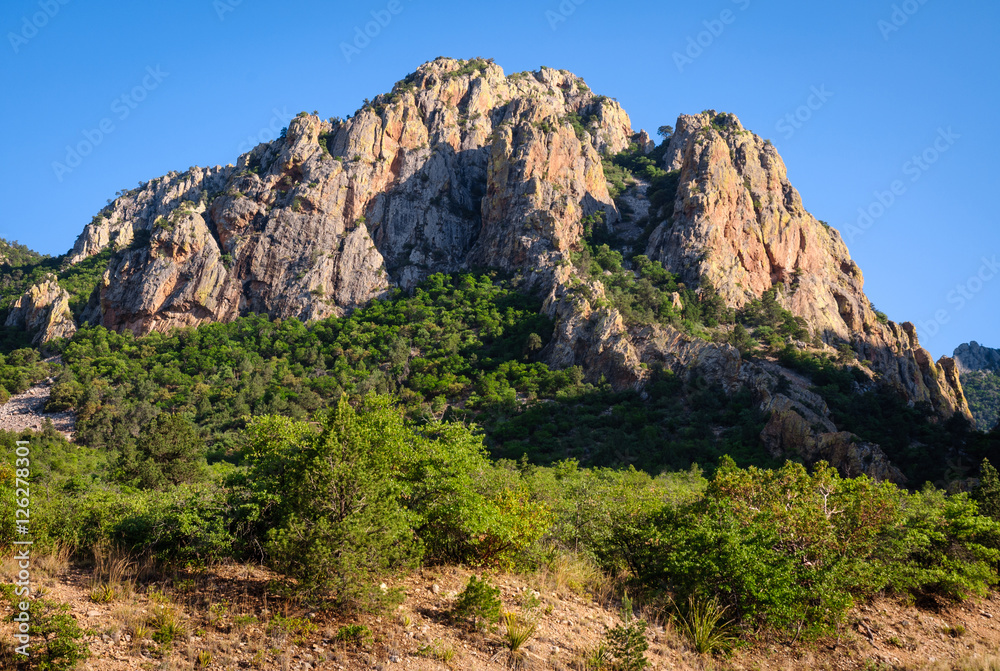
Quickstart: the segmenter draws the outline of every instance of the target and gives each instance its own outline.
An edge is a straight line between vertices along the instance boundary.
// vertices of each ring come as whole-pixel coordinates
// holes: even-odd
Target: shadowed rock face
[[[961,345],[954,350],[953,356],[957,369],[962,373],[981,371],[1000,371],[1000,350],[982,346],[975,341]]]
[[[744,361],[733,347],[695,339],[667,327],[630,328],[615,309],[607,308],[602,283],[575,275],[568,258],[583,238],[582,219],[601,210],[611,226],[623,221],[604,180],[601,154],[619,152],[634,143],[647,153],[653,148],[645,132],[634,133],[628,116],[615,101],[593,94],[576,75],[551,69],[507,76],[492,62],[440,59],[426,64],[347,120],[323,120],[304,113],[290,123],[285,138],[259,145],[230,166],[167,174],[119,197],[88,224],[70,255],[74,263],[112,247],[116,252],[83,318],[111,329],[146,333],[258,313],[309,320],[345,313],[385,294],[392,287],[411,288],[429,274],[485,266],[509,271],[544,299],[544,312],[556,321],[555,337],[541,355],[552,366],[582,365],[589,380],[606,379],[617,388],[641,388],[655,364],[720,385],[729,393],[749,386],[772,419],[761,438],[775,456],[791,452],[839,462],[843,469],[895,479],[901,477],[876,446],[864,444],[837,430],[821,400],[804,381],[773,364]],[[774,146],[743,128],[737,117],[708,112],[679,118],[664,157],[664,167],[680,174],[672,216],[652,231],[646,252],[693,286],[709,281],[730,306],[739,307],[778,286],[780,301],[831,346],[848,342],[874,373],[913,403],[927,403],[940,418],[969,413],[953,360],[934,361],[919,344],[912,323],[894,324],[876,314],[863,291],[863,278],[839,234],[806,211]],[[622,195],[632,212],[648,212],[644,184]],[[791,383],[784,393],[772,393],[782,375]]]

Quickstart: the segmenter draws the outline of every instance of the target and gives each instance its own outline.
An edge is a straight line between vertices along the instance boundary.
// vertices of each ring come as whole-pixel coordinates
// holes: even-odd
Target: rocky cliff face
[[[972,342],[961,345],[954,350],[953,356],[957,368],[960,373],[983,371],[1000,372],[1000,349],[996,349],[985,347],[974,341]]]
[[[970,416],[952,359],[945,357],[935,364],[928,352],[920,347],[913,324],[898,325],[877,315],[863,291],[863,277],[838,232],[806,211],[797,190],[788,182],[786,167],[772,144],[744,129],[735,115],[705,112],[693,116],[681,115],[664,158],[665,169],[679,172],[679,184],[672,217],[656,228],[650,238],[647,254],[692,283],[708,280],[728,303],[738,308],[775,287],[784,306],[807,323],[827,344],[850,343],[860,359],[872,361],[871,371],[917,403],[928,402],[942,418],[958,413]]]
[[[426,64],[347,119],[324,120],[303,113],[289,124],[286,137],[257,147],[230,166],[167,174],[116,199],[87,226],[71,253],[72,263],[114,248],[109,267],[84,316],[111,329],[140,333],[233,318],[252,312],[307,320],[342,314],[384,294],[391,287],[411,288],[428,274],[481,266],[513,272],[525,288],[544,297],[544,311],[556,321],[555,337],[541,355],[552,366],[581,365],[591,379],[605,378],[618,388],[640,388],[655,364],[720,384],[728,393],[749,386],[772,417],[761,439],[776,456],[793,453],[836,461],[846,471],[901,478],[879,449],[837,430],[824,404],[804,380],[771,362],[743,360],[735,348],[690,337],[667,327],[632,327],[606,302],[602,282],[578,276],[568,256],[582,243],[584,219],[599,212],[611,227],[640,239],[639,219],[650,212],[644,183],[628,189],[618,201],[635,216],[625,222],[605,180],[601,157],[634,146],[648,154],[654,147],[645,132],[634,133],[628,116],[615,101],[594,94],[578,76],[550,69],[507,76],[493,62],[440,59]],[[744,128],[733,115],[681,116],[664,155],[664,168],[679,175],[672,213],[650,235],[646,253],[695,287],[710,283],[736,309],[770,290],[827,345],[850,344],[872,378],[892,384],[910,403],[927,403],[939,418],[969,413],[954,360],[935,361],[920,347],[912,324],[895,325],[876,313],[863,292],[863,278],[839,234],[806,211],[775,148]]]
[[[54,275],[49,275],[41,282],[33,287],[14,303],[6,321],[6,326],[34,333],[33,343],[37,345],[58,338],[70,338],[77,330],[69,305],[69,294],[58,284]]]
[[[615,101],[595,96],[577,76],[549,69],[506,77],[500,67],[485,61],[461,62],[442,58],[426,65],[345,121],[302,115],[291,122],[285,139],[261,145],[239,159],[237,166],[169,174],[119,198],[88,226],[71,252],[75,262],[114,244],[118,249],[101,288],[100,301],[86,316],[110,328],[143,332],[233,317],[250,311],[309,320],[342,313],[383,294],[391,284],[409,289],[429,273],[455,270],[470,264],[548,272],[581,237],[581,218],[602,209],[612,221],[618,215],[604,180],[599,152],[618,152],[633,138],[629,118]],[[590,132],[575,132],[571,119],[586,125]]]

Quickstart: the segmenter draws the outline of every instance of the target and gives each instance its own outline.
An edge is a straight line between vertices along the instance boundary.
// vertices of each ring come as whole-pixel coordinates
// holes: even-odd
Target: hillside
[[[917,668],[932,653],[945,664],[971,664],[995,644],[1000,524],[1000,434],[976,429],[987,395],[965,349],[934,362],[908,321],[897,325],[873,308],[840,233],[807,212],[775,148],[728,113],[681,115],[656,144],[619,106],[568,71],[550,69],[507,75],[493,61],[439,59],[425,64],[344,120],[301,112],[280,135],[223,166],[173,172],[120,193],[86,225],[69,254],[49,259],[22,249],[0,271],[0,548],[29,533],[47,584],[28,609],[49,640],[44,661],[69,669],[90,650],[99,669],[136,665],[281,668],[494,667],[605,669],[753,667],[812,662],[824,668]],[[27,479],[32,493],[30,529],[15,524],[15,492]],[[0,604],[11,613],[22,603],[6,587]]]

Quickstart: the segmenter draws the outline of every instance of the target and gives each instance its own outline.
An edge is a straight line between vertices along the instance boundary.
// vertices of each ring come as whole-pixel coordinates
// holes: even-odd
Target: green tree
[[[168,486],[195,482],[204,478],[204,444],[195,426],[182,415],[170,414],[160,414],[147,425],[135,440],[124,439],[117,466],[118,478],[146,489],[164,489]]]
[[[318,426],[273,415],[252,421],[248,431],[247,456],[250,466],[246,481],[251,493],[250,503],[259,513],[256,521],[267,531],[263,533],[268,560],[275,569],[296,580],[299,590],[319,590],[330,595],[339,606],[362,605],[378,594],[371,587],[375,577],[388,570],[413,564],[421,555],[421,545],[412,532],[415,515],[400,503],[404,482],[395,476],[402,465],[411,461],[405,421],[384,398],[369,398],[363,412],[357,413],[343,396],[334,410],[319,413],[315,419]]]
[[[984,458],[980,471],[980,483],[974,494],[974,498],[979,505],[980,512],[1000,521],[1000,475],[988,460]]]

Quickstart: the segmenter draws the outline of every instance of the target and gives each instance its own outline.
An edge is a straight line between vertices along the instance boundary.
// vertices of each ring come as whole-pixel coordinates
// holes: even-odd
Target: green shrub
[[[404,420],[383,401],[373,400],[359,415],[343,397],[334,411],[317,414],[318,432],[312,425],[279,417],[254,419],[248,430],[247,456],[251,467],[244,484],[248,508],[255,512],[251,521],[259,525],[270,565],[295,581],[298,590],[328,592],[340,606],[363,602],[379,595],[372,588],[373,579],[384,571],[413,564],[420,557],[421,549],[411,530],[415,515],[400,504],[402,482],[394,476],[397,465],[410,459]]]
[[[363,645],[373,640],[372,632],[367,626],[358,624],[352,624],[350,625],[344,625],[339,628],[335,636],[336,640],[359,646]]]
[[[136,440],[123,440],[116,469],[117,477],[123,481],[145,489],[163,489],[168,486],[195,482],[204,478],[204,460],[205,446],[195,426],[185,417],[175,414],[161,414],[153,419],[142,431]]]
[[[501,613],[500,589],[493,586],[484,578],[480,579],[473,575],[469,579],[467,585],[458,596],[453,611],[455,616],[471,620],[473,628],[482,629],[492,625],[499,621]]]
[[[89,656],[89,649],[84,640],[84,633],[71,613],[69,604],[62,604],[46,600],[30,601],[32,643],[31,652],[39,668],[45,671],[59,671],[72,669]]]
[[[649,666],[649,661],[644,654],[649,646],[645,634],[647,627],[646,621],[634,617],[632,600],[627,595],[623,596],[621,615],[622,623],[608,630],[605,636],[604,649],[606,656],[610,658],[610,668],[614,671],[641,671]]]
[[[889,483],[877,483],[865,477],[844,479],[823,463],[810,475],[803,466],[790,463],[778,470],[740,469],[730,462],[719,467],[702,500],[640,516],[617,529],[607,552],[611,559],[624,563],[651,594],[671,593],[679,599],[716,597],[745,626],[794,631],[809,636],[829,631],[839,624],[856,598],[865,598],[884,591],[958,599],[984,591],[997,582],[995,567],[1000,556],[1000,524],[977,514],[976,505],[965,495],[948,496],[932,488],[910,495]]]

